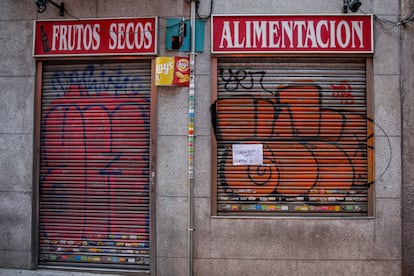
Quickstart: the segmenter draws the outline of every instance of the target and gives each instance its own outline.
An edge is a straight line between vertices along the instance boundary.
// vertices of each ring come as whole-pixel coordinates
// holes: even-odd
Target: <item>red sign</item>
[[[45,56],[68,56],[91,55],[133,55],[156,54],[157,38],[157,21],[155,17],[153,18],[132,18],[110,19],[76,20],[50,21],[35,21],[34,44],[34,56],[40,57]]]
[[[180,86],[189,86],[190,70],[190,61],[189,57],[180,56],[176,56],[174,59],[175,61],[174,72],[173,85]]]
[[[338,15],[334,16],[324,15],[304,15],[262,16],[258,15],[236,16],[223,16],[217,15],[212,17],[212,53],[310,53],[329,53],[338,52],[369,53],[373,53],[373,19],[371,15]]]

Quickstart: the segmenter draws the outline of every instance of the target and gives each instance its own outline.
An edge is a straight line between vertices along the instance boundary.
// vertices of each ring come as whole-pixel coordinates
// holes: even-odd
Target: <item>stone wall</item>
[[[412,167],[411,118],[410,90],[413,85],[412,26],[398,27],[388,23],[399,21],[400,9],[406,12],[413,2],[406,0],[403,6],[396,0],[378,1],[362,1],[360,12],[375,14],[379,19],[375,21],[375,49],[373,75],[374,88],[375,152],[376,176],[375,217],[367,219],[324,219],[290,218],[244,219],[212,218],[210,213],[211,187],[211,123],[210,119],[211,87],[210,20],[206,22],[204,51],[196,56],[195,159],[195,222],[194,269],[197,275],[402,275],[402,251],[406,259],[404,266],[407,276],[413,269],[413,261],[408,257],[414,255],[414,245],[411,238],[414,227],[412,196],[414,192]],[[0,11],[0,91],[2,98],[0,112],[0,267],[30,268],[33,262],[33,245],[32,226],[37,227],[32,215],[33,177],[33,123],[36,62],[32,56],[33,24],[34,19],[61,19],[58,10],[50,5],[44,14],[37,14],[34,1],[28,0],[17,1],[5,0]],[[158,87],[157,92],[156,216],[157,270],[159,275],[185,275],[187,270],[187,183],[188,179],[187,142],[188,91],[184,88]],[[165,49],[166,17],[190,17],[190,4],[182,0],[156,1],[71,0],[65,2],[68,13],[65,18],[97,18],[159,16],[159,55],[181,54],[178,52],[168,53]],[[230,0],[214,0],[213,14],[340,14],[342,9],[343,0],[262,0],[252,1]],[[209,1],[201,0],[199,14],[208,15]],[[404,135],[404,153],[401,157],[402,135]],[[402,199],[404,208],[401,216]],[[405,246],[402,250],[401,238]]]

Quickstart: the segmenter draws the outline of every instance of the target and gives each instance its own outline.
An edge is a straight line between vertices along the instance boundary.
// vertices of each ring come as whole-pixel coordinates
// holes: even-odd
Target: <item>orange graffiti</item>
[[[306,81],[278,87],[276,95],[269,97],[265,96],[256,97],[252,95],[220,99],[216,101],[216,135],[218,143],[219,181],[232,193],[242,196],[266,196],[270,195],[291,196],[310,195],[313,190],[340,189],[345,193],[356,187],[366,187],[368,180],[367,156],[373,143],[372,127],[364,112],[350,106],[346,110],[325,107],[322,103],[322,88],[311,81]],[[232,164],[231,145],[235,143],[258,143],[263,144],[263,165],[237,166]],[[351,99],[351,87],[343,81],[348,98]],[[337,197],[345,197],[343,192]],[[353,104],[347,100],[346,104]],[[331,86],[335,90],[337,86]]]

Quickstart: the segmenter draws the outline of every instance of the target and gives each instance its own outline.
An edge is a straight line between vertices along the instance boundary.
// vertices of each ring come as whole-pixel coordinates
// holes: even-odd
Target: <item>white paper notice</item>
[[[262,165],[263,163],[263,145],[261,144],[234,144],[232,145],[233,155],[233,165]]]

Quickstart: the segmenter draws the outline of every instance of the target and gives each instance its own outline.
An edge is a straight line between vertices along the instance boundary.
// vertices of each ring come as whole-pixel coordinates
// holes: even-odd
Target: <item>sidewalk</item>
[[[108,274],[96,272],[92,273],[70,271],[52,270],[41,269],[37,270],[30,270],[14,269],[0,268],[0,276],[98,276],[102,275],[107,276],[119,276],[119,274]]]

